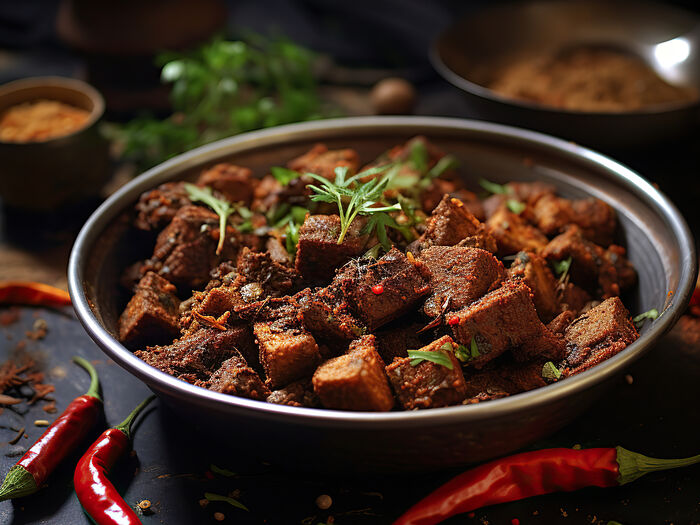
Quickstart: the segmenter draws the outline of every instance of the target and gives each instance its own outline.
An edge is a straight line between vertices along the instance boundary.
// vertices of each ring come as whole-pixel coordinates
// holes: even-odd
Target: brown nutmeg
[[[392,77],[381,80],[372,89],[370,95],[371,103],[376,114],[406,114],[411,113],[415,105],[416,99],[416,93],[415,89],[411,83],[401,78],[396,78]]]

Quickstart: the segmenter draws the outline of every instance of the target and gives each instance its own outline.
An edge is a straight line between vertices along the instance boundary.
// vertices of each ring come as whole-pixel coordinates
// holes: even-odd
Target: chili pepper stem
[[[619,465],[619,485],[629,483],[650,472],[673,469],[700,463],[700,455],[685,458],[675,459],[661,459],[648,457],[638,453],[630,451],[617,445],[617,461]]]
[[[32,474],[23,467],[19,465],[15,465],[9,471],[0,488],[0,501],[30,495],[38,490],[37,484]]]
[[[99,378],[96,370],[90,362],[83,358],[75,355],[72,359],[74,363],[80,366],[87,371],[90,375],[91,381],[90,386],[88,390],[85,395],[97,398],[98,400],[102,401],[100,394],[100,389]]]
[[[127,417],[123,422],[112,428],[122,431],[126,435],[128,439],[131,439],[131,426],[134,420],[139,414],[150,402],[154,400],[156,396],[150,396],[139,404]]]

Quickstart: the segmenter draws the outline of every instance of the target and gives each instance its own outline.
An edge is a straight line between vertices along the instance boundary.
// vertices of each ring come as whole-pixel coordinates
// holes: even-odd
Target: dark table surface
[[[304,523],[375,524],[388,523],[413,503],[462,469],[409,476],[356,476],[352,472],[298,473],[265,462],[265,450],[232,450],[225,435],[211,435],[157,403],[141,419],[134,438],[135,454],[119,464],[112,479],[131,506],[146,498],[153,503],[154,514],[141,518],[145,524],[215,523],[214,512],[223,512],[227,523]],[[700,453],[700,323],[686,316],[650,353],[636,363],[615,387],[586,414],[548,439],[531,445],[532,449],[554,446],[621,446],[650,455],[677,457]],[[700,523],[700,467],[650,475],[622,488],[589,489],[567,494],[554,494],[476,511],[474,516],[455,517],[449,523],[508,524],[517,517],[521,524],[591,524],[614,520],[624,524]],[[70,362],[71,355],[83,355],[95,363],[103,380],[106,422],[116,425],[149,391],[143,384],[104,357],[68,309],[59,312],[43,309],[21,308],[18,322],[0,328],[0,360],[12,355],[37,317],[45,318],[50,328],[44,340],[26,342],[25,350],[37,358],[55,386],[59,414],[72,399],[87,389],[88,375]],[[696,233],[700,231],[697,204],[700,200],[700,186],[696,178],[700,170],[700,138],[697,134],[684,141],[639,151],[607,152],[657,183],[680,207]],[[35,523],[70,524],[88,523],[72,491],[73,457],[50,478],[48,487],[32,497],[0,503],[0,523]],[[63,229],[47,228],[45,219],[35,219],[49,235],[50,248],[36,239],[18,233],[17,224],[26,226],[25,217],[6,216],[0,226],[0,252],[17,254],[14,265],[59,268],[65,267],[72,228],[81,223],[85,210],[78,210]],[[34,406],[23,416],[7,408],[0,416],[0,470],[7,471],[24,449],[44,431],[32,423],[47,416],[40,406]],[[470,116],[469,108],[456,91],[440,81],[421,86],[418,114]],[[246,512],[221,502],[199,505],[205,493],[233,494],[251,510]],[[320,510],[314,502],[320,494],[330,495],[333,502],[329,510]],[[15,447],[6,444],[22,425],[28,434]],[[233,471],[234,476],[213,475],[211,465]],[[0,278],[7,278],[6,268],[0,265]]]

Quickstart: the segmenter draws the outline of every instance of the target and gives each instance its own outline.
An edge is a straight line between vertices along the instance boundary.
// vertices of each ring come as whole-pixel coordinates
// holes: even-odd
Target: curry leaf
[[[453,367],[453,364],[450,358],[443,351],[433,351],[407,350],[408,357],[411,358],[410,365],[415,366],[424,361],[429,361],[447,368],[452,371]]]
[[[229,202],[215,197],[212,192],[211,188],[207,187],[202,188],[190,183],[185,183],[185,188],[189,198],[192,202],[203,202],[214,210],[219,217],[219,239],[216,251],[217,255],[221,253],[225,239],[227,220],[234,210]]]

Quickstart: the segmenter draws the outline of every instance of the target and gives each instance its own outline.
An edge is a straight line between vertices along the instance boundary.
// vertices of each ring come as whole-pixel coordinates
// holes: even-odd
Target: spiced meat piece
[[[483,206],[477,195],[463,188],[460,181],[452,180],[447,180],[440,178],[436,178],[430,184],[420,195],[421,207],[425,213],[431,213],[439,204],[446,194],[451,198],[455,198],[461,201],[467,210],[479,220],[485,219],[485,214]]]
[[[570,310],[576,313],[581,312],[592,299],[589,293],[574,284],[570,282],[566,282],[566,283],[561,290],[561,310]]]
[[[413,358],[395,358],[393,362],[386,367],[386,373],[399,401],[406,410],[422,409],[448,406],[461,403],[465,398],[467,388],[459,361],[455,358],[453,350],[456,346],[449,336],[444,336],[419,350],[429,352],[441,352],[452,362],[452,369],[425,359],[412,366]]]
[[[564,363],[565,367],[564,375],[569,376],[579,373],[617,354],[638,338],[638,333],[631,320],[629,313],[618,297],[610,297],[573,321],[565,331],[565,337],[567,344],[567,353]]]
[[[563,233],[552,239],[541,254],[549,261],[562,261],[572,257],[569,273],[573,282],[591,292],[601,291],[604,298],[619,295],[621,291],[630,287],[636,282],[636,273],[631,265],[624,256],[625,252],[624,248],[613,245],[606,250],[584,238],[579,227],[572,225]]]
[[[134,221],[135,227],[146,231],[156,231],[161,229],[171,222],[178,210],[183,207],[192,204],[185,189],[185,182],[169,182],[163,184],[152,190],[146,191],[140,197],[138,202],[135,206],[137,215]]]
[[[352,149],[330,150],[323,144],[315,144],[309,151],[297,158],[290,160],[287,164],[288,168],[301,173],[314,173],[330,180],[335,180],[335,169],[338,167],[347,167],[349,174],[355,173],[359,165],[359,158],[356,152]]]
[[[324,288],[317,288],[302,301],[301,315],[304,325],[317,339],[326,340],[343,340],[350,341],[364,334],[366,330],[362,322],[355,317],[350,306],[346,301],[341,286],[333,285]]]
[[[430,280],[431,294],[426,301],[423,307],[424,313],[429,317],[438,317],[444,311],[458,310],[468,305],[498,285],[506,275],[503,265],[490,253],[481,249],[446,246],[432,246],[420,252],[419,260],[430,270]]]
[[[395,357],[408,357],[407,350],[412,349],[420,348],[433,338],[428,334],[419,334],[419,330],[426,324],[417,314],[415,317],[409,316],[399,319],[389,324],[384,326],[374,334],[376,338],[377,349],[385,364],[390,364]]]
[[[370,236],[361,233],[368,220],[363,217],[358,217],[351,223],[341,245],[337,243],[341,230],[340,216],[334,215],[309,215],[300,228],[295,265],[297,270],[304,280],[315,283],[325,283],[333,277],[336,269],[344,264],[352,258],[362,255],[365,251]]]
[[[409,312],[420,299],[430,292],[429,279],[429,270],[417,260],[410,261],[404,254],[394,247],[377,261],[368,259],[353,261],[342,268],[334,280],[335,284],[339,285],[348,302],[369,331],[373,331],[377,328]]]
[[[219,218],[215,213],[203,207],[189,205],[179,209],[172,221],[158,236],[152,258],[146,263],[149,267],[176,285],[191,288],[197,288],[208,282],[210,271],[222,261],[235,259],[241,244],[240,237],[233,227],[228,225],[222,251],[218,256],[216,252],[219,236]]]
[[[267,402],[277,404],[283,405],[314,408],[319,406],[320,402],[313,389],[312,383],[310,379],[303,379],[292,383],[278,390],[273,391],[267,398]]]
[[[467,390],[465,404],[472,404],[500,398],[535,389],[547,385],[542,376],[543,360],[537,360],[529,363],[521,363],[513,362],[499,363],[498,367],[481,370],[466,370],[465,375]]]
[[[522,217],[512,212],[505,206],[501,206],[496,211],[486,222],[489,232],[496,240],[498,248],[497,255],[502,257],[514,254],[520,251],[526,251],[539,253],[546,247],[548,240],[546,236],[536,228],[528,224]]]
[[[234,353],[234,355],[222,363],[220,367],[213,373],[208,381],[204,381],[196,382],[197,386],[202,386],[214,391],[246,398],[263,401],[270,395],[270,391],[262,381],[256,371],[249,367],[243,357],[239,354]]]
[[[127,305],[119,320],[119,340],[129,346],[140,346],[160,344],[170,341],[179,334],[178,319],[179,306],[180,302],[177,296],[175,286],[153,272],[147,272],[136,287],[134,295]]]
[[[313,336],[303,326],[299,318],[300,305],[297,298],[288,296],[281,298],[270,298],[263,301],[236,308],[236,313],[242,317],[254,321],[253,330],[258,344],[260,360],[266,376],[266,383],[270,389],[277,389],[297,380],[311,375],[321,360],[319,348]]]
[[[523,212],[529,221],[532,213],[532,208],[539,199],[547,195],[554,194],[556,190],[556,186],[546,183],[536,181],[534,182],[511,182],[504,185],[506,192],[505,194],[496,194],[492,195],[483,201],[483,207],[487,218],[490,218],[501,207],[507,205],[507,200],[512,199],[527,206]]]
[[[448,316],[447,323],[452,329],[455,341],[469,347],[474,337],[480,353],[469,362],[478,368],[502,354],[509,348],[517,360],[522,361],[529,360],[536,356],[555,361],[560,360],[564,354],[564,341],[548,330],[539,319],[533,305],[529,288],[523,282],[505,281],[501,287],[487,294],[467,307]]]
[[[250,206],[252,201],[255,187],[257,180],[253,178],[252,171],[247,168],[228,163],[220,163],[202,172],[197,181],[197,186],[208,186],[223,196],[228,202],[233,203],[241,202],[246,206]]]
[[[547,324],[547,328],[554,333],[563,335],[568,327],[576,317],[575,312],[571,310],[564,310],[553,319]]]
[[[540,230],[547,235],[557,234],[570,224],[575,224],[579,226],[582,234],[586,239],[603,246],[607,246],[612,243],[616,227],[616,218],[614,210],[606,203],[598,199],[592,198],[577,200],[570,200],[558,197],[552,194],[548,194],[539,199],[534,206],[533,211],[535,223]]]
[[[394,405],[394,398],[390,389],[384,369],[383,361],[375,349],[375,340],[373,335],[368,335],[351,343],[348,353],[327,361],[319,367],[314,374],[312,379],[314,390],[325,408],[344,410],[369,411],[389,411]]]
[[[236,267],[238,274],[244,279],[246,284],[255,284],[255,288],[241,291],[246,303],[263,299],[268,296],[277,297],[293,293],[298,289],[300,277],[294,269],[274,261],[268,252],[256,252],[244,247],[239,255]]]
[[[561,310],[558,297],[559,282],[553,275],[544,258],[532,252],[519,252],[516,257],[508,272],[510,279],[521,280],[529,287],[533,294],[533,303],[540,319],[545,323],[550,321]]]
[[[203,328],[192,334],[174,341],[171,345],[147,347],[146,350],[136,351],[135,355],[147,363],[169,374],[193,383],[197,380],[207,381],[213,372],[218,369],[225,360],[235,355],[239,355],[239,351],[250,343],[249,326],[240,325],[223,331],[215,328]]]
[[[488,237],[483,225],[471,214],[460,200],[445,195],[428,219],[426,230],[420,240],[421,246],[454,246],[464,239],[470,237]]]

